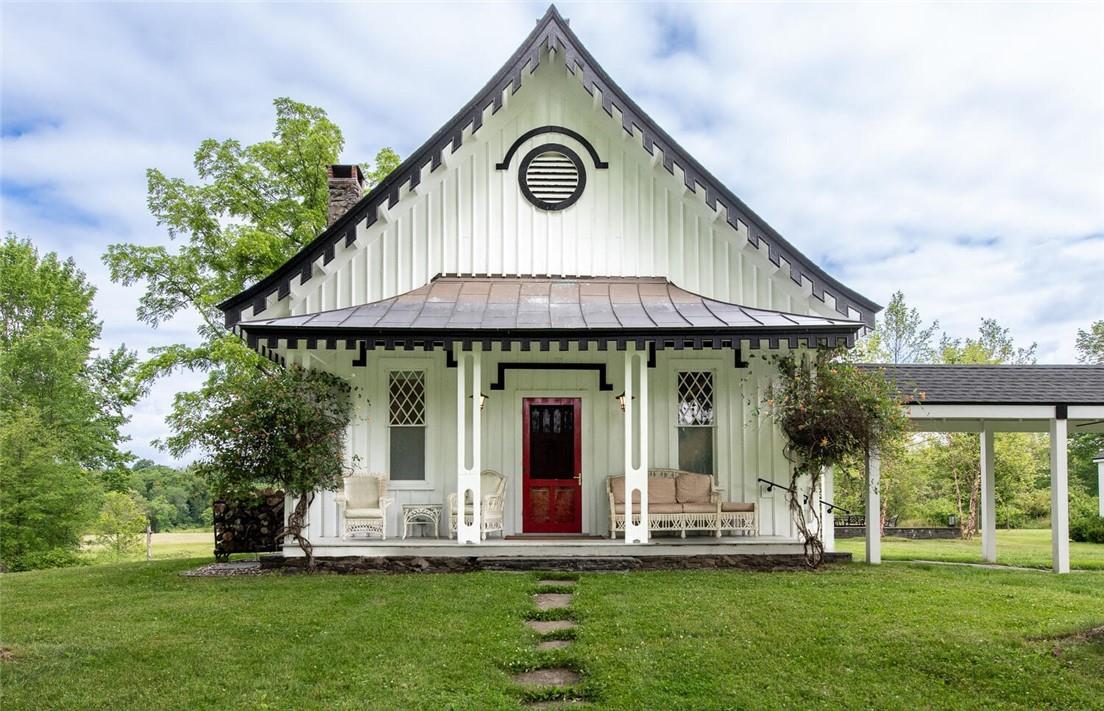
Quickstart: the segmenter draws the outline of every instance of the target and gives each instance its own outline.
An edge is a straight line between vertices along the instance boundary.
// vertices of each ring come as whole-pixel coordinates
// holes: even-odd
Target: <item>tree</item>
[[[0,570],[24,570],[42,566],[43,561],[74,562],[82,535],[94,517],[101,490],[94,476],[83,470],[68,454],[65,438],[56,430],[44,426],[35,409],[29,407],[5,414],[0,424]]]
[[[283,98],[275,99],[276,127],[272,139],[245,146],[236,140],[203,140],[193,157],[199,183],[168,177],[154,168],[147,172],[149,210],[173,240],[183,241],[179,249],[131,244],[112,244],[104,257],[114,281],[127,285],[142,284],[146,287],[137,312],[140,320],[154,328],[186,310],[200,315],[199,345],[177,344],[155,348],[139,372],[144,385],[180,368],[208,373],[203,390],[177,394],[173,411],[181,416],[221,389],[233,390],[271,366],[225,327],[217,304],[268,275],[326,228],[328,192],[327,167],[336,162],[343,147],[343,135],[322,109]],[[370,180],[379,181],[398,164],[398,156],[386,147],[377,154],[374,168],[364,170]],[[192,433],[177,429],[175,446],[183,446]],[[173,421],[187,422],[183,415]]]
[[[307,512],[315,491],[336,488],[347,470],[344,462],[346,429],[352,417],[351,387],[342,379],[329,373],[292,366],[250,380],[234,391],[221,391],[194,410],[173,414],[175,428],[193,433],[185,446],[201,448],[206,457],[196,466],[213,489],[231,498],[243,498],[259,487],[269,486],[283,490],[294,497],[297,503],[284,528],[278,535],[292,537],[305,553],[309,571],[315,567],[313,548],[302,532]]]
[[[938,328],[938,320],[925,327],[917,309],[906,307],[904,293],[898,290],[892,297],[889,304],[882,315],[881,321],[859,346],[858,351],[860,361],[898,364],[903,363],[928,363],[935,359],[936,353],[933,343],[935,333]]]
[[[1104,364],[1104,320],[1098,320],[1091,324],[1088,330],[1078,328],[1075,347],[1078,353],[1079,362],[1090,364]]]
[[[180,527],[196,527],[204,525],[203,513],[211,505],[211,497],[206,482],[193,467],[181,469],[156,464],[149,460],[143,459],[135,463],[130,469],[127,487],[132,491],[149,513],[152,527],[156,533]]]
[[[883,373],[861,369],[841,360],[839,350],[822,349],[813,356],[786,356],[778,359],[779,380],[769,388],[765,410],[786,436],[785,455],[792,465],[789,487],[789,508],[804,542],[807,563],[812,567],[819,565],[823,555],[822,531],[819,505],[808,505],[818,493],[821,474],[826,467],[838,467],[859,458],[869,457],[871,453],[900,446],[908,425],[901,398]]]
[[[117,560],[136,549],[139,544],[142,533],[146,530],[147,520],[146,512],[131,494],[113,491],[106,494],[103,505],[94,526],[97,543],[105,548],[107,552]]]
[[[113,487],[130,455],[120,449],[125,439],[120,429],[137,394],[130,381],[136,356],[122,347],[103,356],[94,351],[102,327],[91,304],[96,291],[71,259],[63,261],[53,252],[42,256],[30,241],[8,234],[0,245],[0,413],[4,442],[0,520],[4,539],[0,547],[0,565],[7,567],[28,566],[27,561],[63,550],[75,555],[82,526],[89,520],[88,506],[97,500],[101,483]]]
[[[983,318],[979,327],[978,337],[965,339],[951,338],[944,333],[940,343],[940,362],[951,364],[1032,364],[1036,362],[1037,342],[1025,348],[1016,346],[1008,328],[1002,328],[996,320]]]

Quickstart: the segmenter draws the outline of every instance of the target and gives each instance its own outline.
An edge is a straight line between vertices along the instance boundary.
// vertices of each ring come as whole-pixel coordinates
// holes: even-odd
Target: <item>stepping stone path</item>
[[[582,676],[578,671],[564,667],[548,667],[515,674],[512,680],[526,691],[539,691],[573,686],[581,682]],[[533,595],[534,606],[540,611],[559,610],[569,608],[575,595],[570,592],[538,592]],[[576,628],[576,623],[571,620],[528,620],[525,624],[540,635],[545,635]],[[574,644],[573,640],[543,639],[536,644],[536,651],[551,651],[569,648]],[[532,701],[525,704],[528,708],[553,708],[581,702],[581,699],[567,699]],[[576,587],[577,580],[564,580],[542,579],[537,583],[540,588],[561,588]]]
[[[574,629],[576,626],[575,622],[568,620],[553,620],[549,621],[541,620],[528,620],[526,625],[541,635],[568,629]]]
[[[567,593],[538,593],[533,596],[535,605],[537,609],[542,611],[569,608],[573,599],[573,594]]]

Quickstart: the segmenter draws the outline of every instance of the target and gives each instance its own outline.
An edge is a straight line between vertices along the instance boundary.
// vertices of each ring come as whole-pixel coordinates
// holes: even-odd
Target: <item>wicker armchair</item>
[[[506,483],[506,477],[494,470],[486,469],[481,472],[481,539],[486,539],[487,533],[496,531],[501,534],[503,530],[503,513]],[[450,537],[455,537],[457,530],[457,494],[453,493],[448,496],[447,502],[449,533]],[[472,515],[473,511],[472,503],[469,498],[465,503],[465,514]]]
[[[379,535],[382,540],[386,540],[386,523],[387,509],[394,500],[386,495],[388,478],[384,475],[357,472],[344,479],[344,491],[335,498],[344,521],[343,538],[349,538],[358,533]]]

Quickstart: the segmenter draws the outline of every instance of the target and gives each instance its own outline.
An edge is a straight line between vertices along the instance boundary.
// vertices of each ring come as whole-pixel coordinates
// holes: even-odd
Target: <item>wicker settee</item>
[[[719,538],[723,531],[737,531],[747,534],[756,534],[758,529],[755,503],[723,502],[723,489],[716,486],[711,476],[672,469],[653,468],[649,470],[648,495],[649,530],[654,532],[677,531],[684,539],[687,531],[709,531]],[[626,516],[625,477],[621,475],[607,476],[607,489],[610,517],[610,538],[616,538],[618,532],[624,532]],[[638,498],[632,505],[632,514],[640,514],[640,507]]]

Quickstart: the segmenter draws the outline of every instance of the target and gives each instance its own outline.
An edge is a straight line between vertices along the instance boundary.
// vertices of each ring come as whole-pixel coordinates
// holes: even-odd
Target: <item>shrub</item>
[[[16,572],[41,569],[70,567],[90,564],[88,560],[82,557],[74,550],[67,548],[56,548],[26,553],[12,561],[10,571]]]
[[[1071,522],[1070,527],[1070,535],[1071,539],[1078,542],[1099,543],[1104,544],[1104,518],[1093,514],[1079,517]]]

